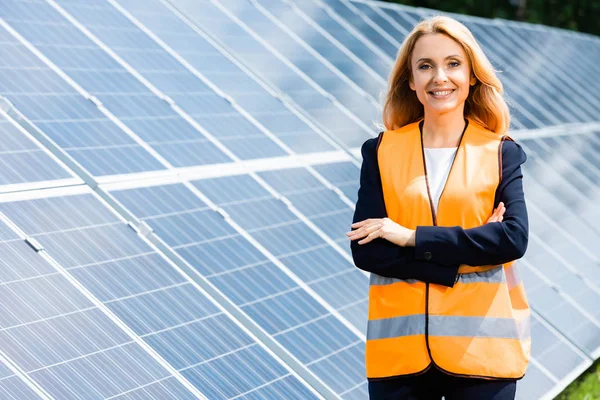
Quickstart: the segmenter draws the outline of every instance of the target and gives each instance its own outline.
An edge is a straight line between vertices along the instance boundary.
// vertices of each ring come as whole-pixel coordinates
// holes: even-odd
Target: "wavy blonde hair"
[[[424,117],[424,108],[418,99],[416,94],[409,86],[409,81],[412,73],[411,62],[412,54],[417,40],[426,34],[445,34],[462,46],[470,63],[472,74],[476,79],[475,85],[471,87],[465,103],[464,113],[465,117],[472,119],[491,131],[502,134],[507,133],[510,123],[510,116],[507,104],[503,97],[503,85],[496,75],[492,65],[468,28],[461,23],[451,18],[444,16],[436,16],[424,20],[417,24],[403,42],[392,70],[388,82],[388,88],[383,109],[383,120],[385,127],[389,130],[397,129],[408,124],[418,121]]]

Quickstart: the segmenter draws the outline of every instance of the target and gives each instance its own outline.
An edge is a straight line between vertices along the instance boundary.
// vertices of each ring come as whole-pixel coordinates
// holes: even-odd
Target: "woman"
[[[404,41],[391,75],[383,115],[387,131],[364,143],[359,194],[350,237],[353,257],[358,268],[371,272],[371,279],[366,354],[366,365],[371,399],[506,399],[514,399],[517,380],[523,377],[530,355],[529,307],[513,261],[524,255],[528,239],[528,224],[520,165],[527,159],[523,150],[505,134],[509,126],[509,111],[502,97],[503,88],[490,63],[468,29],[449,17],[435,17],[419,23]]]

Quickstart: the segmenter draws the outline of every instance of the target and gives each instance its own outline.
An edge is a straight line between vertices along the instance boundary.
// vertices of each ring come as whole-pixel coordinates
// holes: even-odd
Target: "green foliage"
[[[589,33],[600,36],[600,0],[572,0],[568,1],[560,0],[447,0],[386,0],[412,6],[430,8],[449,12],[466,14],[488,18],[502,18],[540,24]],[[520,11],[519,4],[524,5]]]
[[[555,398],[555,400],[600,400],[600,360],[597,360],[594,365],[590,368],[576,380],[567,387],[560,395]]]

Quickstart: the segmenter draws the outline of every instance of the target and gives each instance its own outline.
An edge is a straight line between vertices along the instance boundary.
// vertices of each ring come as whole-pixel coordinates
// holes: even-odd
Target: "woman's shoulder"
[[[506,136],[502,143],[502,153],[503,165],[505,162],[512,163],[518,163],[519,165],[525,162],[527,158],[527,156],[524,150],[514,139],[509,136]]]
[[[380,132],[378,136],[368,139],[362,144],[361,148],[361,152],[363,160],[368,159],[368,160],[376,158],[377,149],[380,142],[383,136],[384,132]]]
[[[505,136],[505,137],[502,143],[502,155],[510,157],[527,157],[522,146],[509,136]]]

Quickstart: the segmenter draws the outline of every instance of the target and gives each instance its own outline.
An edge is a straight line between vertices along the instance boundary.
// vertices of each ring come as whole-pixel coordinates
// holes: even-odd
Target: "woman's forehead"
[[[422,58],[435,59],[442,60],[448,57],[455,56],[463,58],[465,57],[465,52],[461,45],[455,41],[455,40],[444,34],[428,34],[421,37],[416,41],[412,56],[413,61],[416,61]]]

